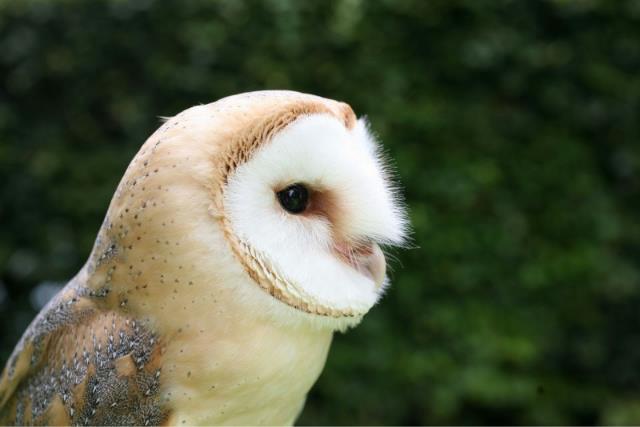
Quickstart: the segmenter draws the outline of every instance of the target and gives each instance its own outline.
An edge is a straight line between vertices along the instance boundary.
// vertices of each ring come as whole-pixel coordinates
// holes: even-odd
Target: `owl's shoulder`
[[[122,310],[112,308],[100,299],[106,297],[90,290],[77,279],[67,285],[34,319],[11,356],[0,378],[0,424],[25,424],[42,423],[132,425],[161,424],[169,415],[161,403],[159,393],[162,350],[160,341],[143,322],[135,319]]]

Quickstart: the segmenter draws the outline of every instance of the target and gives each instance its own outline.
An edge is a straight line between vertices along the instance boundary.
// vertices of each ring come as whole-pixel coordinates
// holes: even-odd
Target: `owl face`
[[[334,114],[316,113],[300,115],[253,151],[250,157],[233,169],[227,178],[223,193],[225,218],[236,249],[252,279],[275,298],[299,311],[310,315],[358,321],[378,300],[386,286],[385,259],[379,245],[398,245],[403,243],[407,228],[406,213],[389,178],[376,142],[363,118],[354,122],[350,128]]]

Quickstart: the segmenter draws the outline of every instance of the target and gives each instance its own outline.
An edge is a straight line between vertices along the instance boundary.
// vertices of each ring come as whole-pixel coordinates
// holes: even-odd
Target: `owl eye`
[[[278,192],[277,195],[279,202],[284,209],[290,213],[294,214],[298,214],[302,212],[307,208],[309,200],[309,191],[303,184],[295,183]]]

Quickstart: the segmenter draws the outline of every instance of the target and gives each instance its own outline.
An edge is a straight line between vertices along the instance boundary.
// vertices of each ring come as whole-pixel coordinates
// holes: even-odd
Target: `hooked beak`
[[[386,273],[386,263],[384,255],[378,244],[372,242],[366,245],[358,245],[357,248],[341,245],[335,247],[338,254],[344,261],[362,274],[371,279],[375,284],[376,288],[380,288],[384,281]]]

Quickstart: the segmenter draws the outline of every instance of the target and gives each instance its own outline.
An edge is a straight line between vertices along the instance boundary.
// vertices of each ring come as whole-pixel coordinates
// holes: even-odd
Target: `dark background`
[[[358,114],[367,114],[395,161],[411,211],[415,249],[397,252],[390,292],[357,329],[337,337],[325,369],[299,421],[303,424],[546,424],[640,423],[640,1],[577,0],[537,1],[408,1],[70,1],[0,0],[0,363],[4,362],[39,305],[83,265],[118,181],[140,144],[159,126],[158,116],[171,116],[188,107],[239,92],[269,88],[289,88],[350,102]]]

